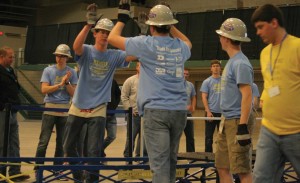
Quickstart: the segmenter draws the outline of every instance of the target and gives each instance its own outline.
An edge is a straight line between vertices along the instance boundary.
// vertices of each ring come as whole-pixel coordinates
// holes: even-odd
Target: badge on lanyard
[[[271,98],[280,94],[280,91],[278,86],[274,86],[268,89],[269,98],[270,97]]]
[[[282,39],[279,46],[279,50],[276,57],[274,61],[274,65],[272,69],[272,54],[273,44],[270,51],[270,59],[269,66],[271,78],[272,83],[273,81],[273,76],[276,64],[281,51],[282,44],[285,39],[286,38],[288,34],[286,33]],[[272,87],[268,89],[268,93],[270,98],[271,98],[280,94],[279,86],[272,86]]]

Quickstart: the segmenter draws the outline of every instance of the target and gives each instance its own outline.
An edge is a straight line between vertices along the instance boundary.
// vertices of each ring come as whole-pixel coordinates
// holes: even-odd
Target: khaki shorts
[[[218,131],[215,159],[215,166],[218,168],[222,168],[229,169],[231,173],[235,174],[244,173],[250,173],[252,170],[252,143],[246,146],[240,146],[236,139],[237,128],[239,123],[239,119],[225,119],[224,128],[221,134]],[[255,120],[254,114],[252,113],[249,118],[248,125],[248,129],[252,137],[253,128]]]
[[[49,103],[45,103],[45,108],[56,108],[69,109],[70,105],[69,103],[65,104],[61,104]],[[62,112],[48,111],[44,111],[44,114],[55,116],[63,116],[67,117],[68,116],[68,112]]]

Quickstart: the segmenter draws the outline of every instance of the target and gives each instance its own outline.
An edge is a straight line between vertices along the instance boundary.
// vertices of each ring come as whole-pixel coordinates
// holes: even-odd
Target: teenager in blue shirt
[[[221,79],[221,97],[220,106],[225,119],[221,120],[217,142],[215,161],[221,182],[233,182],[232,175],[237,173],[242,183],[251,182],[252,180],[252,162],[251,164],[252,151],[251,134],[254,122],[254,117],[252,113],[252,95],[253,73],[253,69],[247,57],[243,53],[241,49],[241,42],[250,42],[250,40],[247,36],[247,30],[245,24],[240,19],[234,18],[229,18],[223,22],[219,30],[215,30],[219,36],[222,48],[228,55],[230,59],[228,61],[223,71]]]
[[[208,117],[221,117],[220,98],[221,100],[221,64],[218,60],[214,60],[212,61],[211,62],[211,69],[212,75],[203,81],[200,90],[202,92],[201,97],[202,95],[202,101],[204,105],[205,111],[205,116]],[[219,127],[220,120],[206,120],[205,123],[205,152],[213,152],[213,138],[214,132],[217,126],[217,130]]]
[[[74,93],[77,84],[78,78],[75,70],[68,66],[67,65],[68,59],[72,58],[69,46],[64,44],[60,44],[56,49],[54,53],[56,61],[56,64],[46,67],[43,72],[41,79],[41,90],[43,94],[45,94],[44,102],[46,107],[53,108],[61,108],[68,109],[70,106],[70,100]],[[48,145],[54,126],[56,127],[56,144],[55,153],[54,157],[63,157],[63,136],[68,115],[68,112],[62,112],[44,111],[42,119],[42,123],[38,146],[36,152],[36,157],[45,157]],[[63,162],[54,162],[55,165],[59,165]],[[40,164],[44,162],[36,162]]]
[[[88,157],[100,157],[103,146],[106,122],[107,103],[111,101],[111,89],[113,78],[116,68],[128,66],[128,62],[136,58],[126,56],[124,51],[107,48],[108,44],[107,38],[114,25],[112,21],[106,18],[100,19],[92,29],[92,27],[97,18],[94,11],[92,15],[90,13],[97,8],[95,4],[88,5],[88,23],[83,28],[74,41],[73,47],[75,54],[75,60],[80,68],[79,80],[72,102],[69,112],[69,116],[66,125],[64,145],[65,157],[77,157],[78,153],[76,148],[79,135],[84,124],[86,124],[87,132],[86,132],[84,145]],[[84,44],[87,36],[91,30],[95,39],[95,44],[93,45]],[[89,183],[98,181],[99,177],[94,174],[88,174],[85,181]],[[81,174],[76,172],[73,176],[77,179],[81,179]],[[89,162],[89,164],[97,164],[94,162]]]
[[[139,114],[144,116],[144,130],[146,146],[150,162],[150,167],[153,174],[152,183],[160,183],[175,182],[176,164],[180,138],[186,123],[187,109],[186,111],[187,99],[186,88],[183,74],[185,61],[189,58],[191,54],[190,50],[192,45],[189,39],[174,26],[178,21],[173,18],[172,12],[166,5],[157,5],[150,10],[149,19],[145,23],[150,26],[150,32],[152,36],[140,36],[128,38],[122,37],[121,33],[129,17],[129,11],[130,5],[121,1],[119,8],[118,21],[116,25],[111,32],[108,39],[110,44],[122,50],[125,50],[127,55],[131,55],[137,57],[140,62],[140,73],[138,93],[138,106]]]

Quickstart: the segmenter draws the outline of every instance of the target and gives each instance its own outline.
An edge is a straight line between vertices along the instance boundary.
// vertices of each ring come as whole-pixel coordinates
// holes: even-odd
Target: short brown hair
[[[219,60],[215,59],[216,60],[212,60],[210,65],[213,66],[211,65],[217,64],[221,66],[221,62]]]
[[[0,56],[6,56],[7,54],[7,50],[13,50],[13,49],[7,46],[4,46],[0,48]]]
[[[281,9],[271,4],[266,4],[262,6],[261,6],[255,10],[253,14],[252,13],[251,22],[254,24],[259,21],[270,22],[271,22],[273,18],[277,19],[278,23],[281,27],[285,27],[285,25],[283,13]]]

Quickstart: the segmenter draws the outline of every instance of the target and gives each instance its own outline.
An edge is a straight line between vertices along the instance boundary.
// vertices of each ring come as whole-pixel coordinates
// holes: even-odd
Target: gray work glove
[[[130,18],[130,0],[120,0],[119,4],[118,13],[118,21],[123,22],[125,25],[127,22]]]
[[[241,146],[245,146],[249,144],[251,144],[251,139],[248,129],[247,124],[240,124],[239,123],[237,132],[236,137],[237,141]]]
[[[87,20],[87,24],[95,25],[98,19],[97,12],[97,5],[94,3],[89,5],[88,4],[86,16]]]

